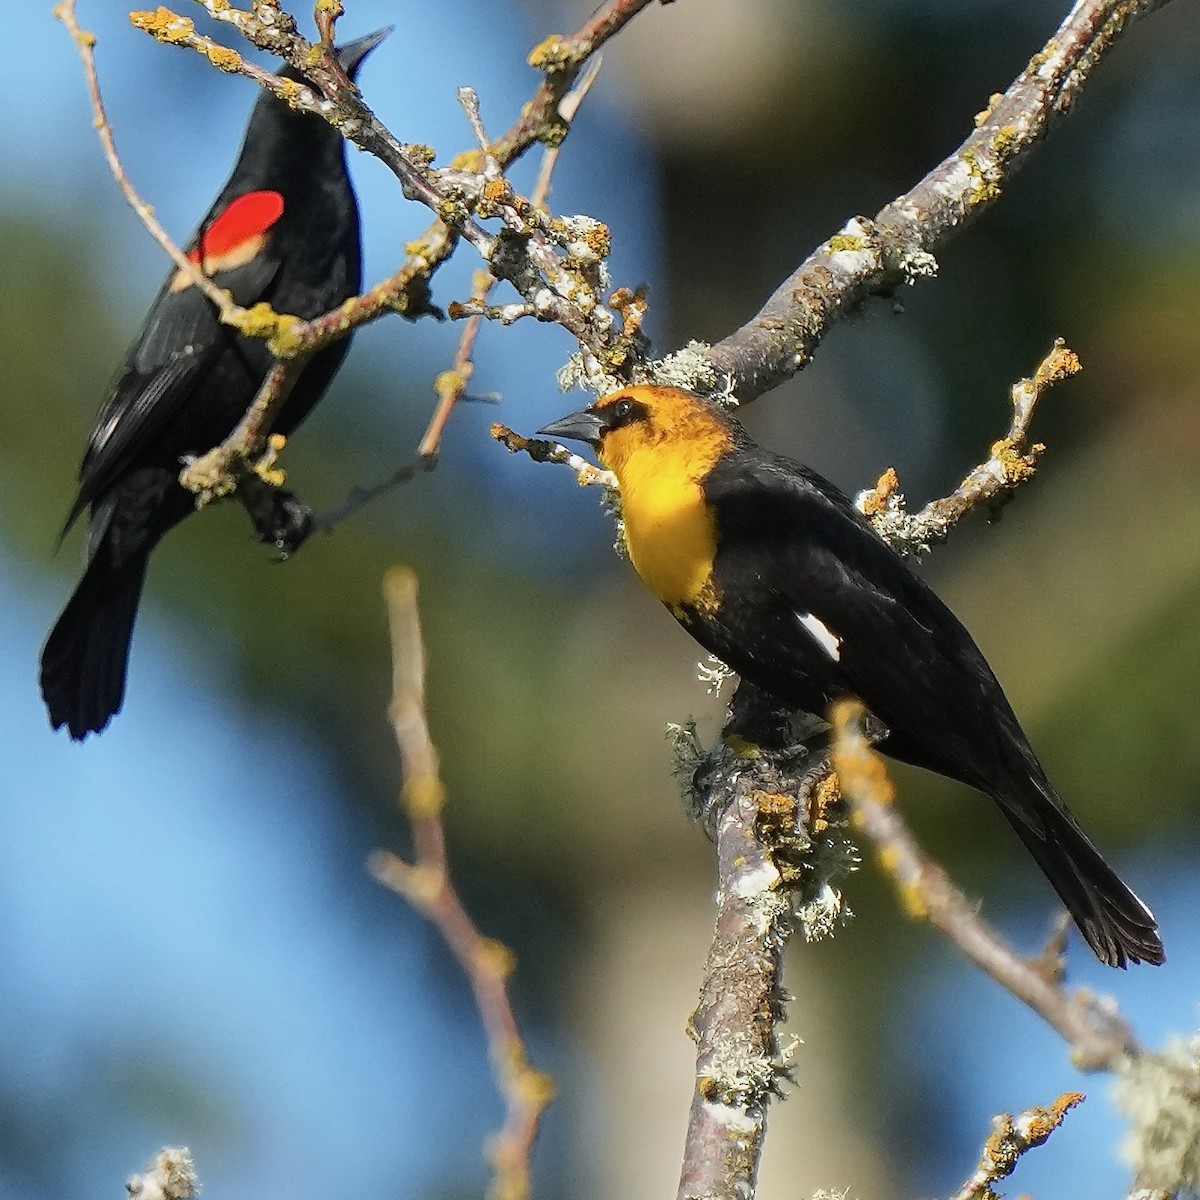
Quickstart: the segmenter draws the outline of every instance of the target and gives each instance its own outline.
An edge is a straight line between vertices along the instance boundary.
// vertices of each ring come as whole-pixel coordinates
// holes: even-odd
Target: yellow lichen
[[[827,245],[830,251],[834,253],[845,251],[856,251],[864,249],[864,243],[862,238],[850,234],[840,233],[828,239]]]
[[[1026,69],[1026,74],[1034,74],[1058,52],[1059,46],[1057,40],[1051,39],[1045,47],[1031,58]]]
[[[283,486],[287,478],[286,471],[278,465],[278,458],[286,444],[287,438],[281,434],[273,434],[268,438],[266,450],[251,467],[253,474],[270,487],[278,488]]]
[[[272,353],[281,358],[294,357],[302,347],[302,340],[297,331],[303,324],[297,316],[285,313],[277,313],[264,301],[241,313],[232,323],[245,335],[264,339]]]
[[[485,201],[495,204],[503,202],[511,198],[512,194],[511,188],[506,179],[500,178],[494,178],[486,181],[482,189],[482,197]]]
[[[731,752],[739,758],[750,759],[758,758],[762,752],[756,744],[737,734],[732,734],[724,739],[726,745]]]
[[[405,782],[403,790],[403,799],[406,810],[410,817],[416,820],[429,819],[439,815],[445,804],[445,787],[439,779],[431,774]]]
[[[889,467],[880,475],[874,488],[862,498],[860,506],[862,512],[869,517],[878,515],[886,511],[889,502],[899,488],[899,482],[897,473],[893,467]]]
[[[919,882],[905,882],[898,887],[898,894],[903,908],[913,917],[917,919],[926,919],[929,914],[929,909]],[[894,863],[889,861],[895,857],[895,852],[888,850],[880,851],[880,862],[889,873],[893,873]]]
[[[1002,193],[994,168],[987,167],[980,162],[978,154],[974,149],[968,149],[962,152],[962,160],[968,170],[971,180],[971,188],[964,198],[966,205],[971,206],[997,199]]]
[[[241,68],[243,61],[241,56],[235,51],[210,41],[205,48],[205,53],[210,62],[221,71],[231,73],[238,72]]]
[[[308,89],[297,81],[281,78],[276,80],[273,89],[277,97],[293,109],[299,109]]]
[[[1016,146],[1019,140],[1019,132],[1014,125],[1008,124],[999,128],[992,137],[991,143],[998,160],[1003,161]]]
[[[450,168],[477,173],[482,172],[484,165],[484,156],[482,150],[475,148],[458,153],[450,160]]]
[[[129,13],[130,22],[136,28],[165,43],[174,44],[187,40],[194,32],[194,23],[191,19],[183,17],[160,5],[155,11],[134,11]]]
[[[829,813],[841,799],[840,781],[836,773],[830,773],[816,785],[811,804],[810,827],[813,834],[818,834],[829,827]]]
[[[983,125],[991,116],[996,106],[1003,98],[1003,94],[997,92],[990,95],[985,109],[975,115],[974,119],[974,123],[977,128]]]
[[[569,46],[561,35],[551,34],[533,48],[529,53],[527,61],[530,66],[547,73],[554,73],[562,70],[574,62],[574,56]]]
[[[1044,444],[1037,444],[1029,448],[1029,452],[1025,454],[1019,453],[1012,443],[1005,439],[994,444],[991,448],[991,457],[1001,463],[1006,483],[1014,486],[1028,481],[1036,472],[1036,459],[1045,449]]]
[[[483,937],[478,944],[476,955],[477,961],[492,975],[502,978],[506,978],[512,975],[517,965],[515,954],[507,945],[495,939]]]
[[[451,369],[447,369],[436,376],[434,383],[435,392],[441,397],[460,394],[466,388],[470,372]]]

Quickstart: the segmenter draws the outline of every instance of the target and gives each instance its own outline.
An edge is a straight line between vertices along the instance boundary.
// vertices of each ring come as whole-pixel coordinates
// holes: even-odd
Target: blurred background
[[[517,949],[516,998],[536,1059],[560,1085],[537,1155],[539,1196],[673,1195],[691,1086],[692,1046],[684,1034],[711,929],[711,847],[683,815],[663,726],[694,715],[711,737],[722,709],[695,680],[696,649],[616,558],[596,494],[491,444],[486,427],[499,418],[527,433],[582,401],[556,392],[553,373],[572,347],[557,327],[484,330],[473,389],[503,398],[455,412],[438,467],[277,566],[232,505],[187,523],[156,553],[135,639],[125,712],[82,747],[50,732],[36,691],[37,652],[78,574],[79,534],[54,553],[85,438],[108,381],[166,268],[102,164],[74,51],[45,0],[7,11],[9,116],[0,128],[0,606],[0,978],[0,1196],[109,1195],[165,1142],[191,1145],[210,1196],[323,1199],[346,1187],[382,1197],[478,1196],[487,1175],[479,1145],[501,1119],[474,1010],[456,966],[429,928],[363,873],[372,846],[407,847],[394,807],[399,766],[385,714],[391,667],[378,581],[395,561],[419,571],[430,664],[430,717],[452,799],[448,820],[458,883],[484,930]],[[1085,374],[1049,395],[1034,430],[1050,447],[1039,479],[992,525],[976,517],[922,568],[980,640],[1061,790],[1103,849],[1160,916],[1170,960],[1162,970],[1105,971],[1072,939],[1072,979],[1113,992],[1149,1042],[1196,1025],[1200,685],[1200,341],[1200,12],[1180,3],[1136,27],[1002,201],[940,254],[940,277],[837,326],[805,373],[745,413],[754,434],[857,491],[893,464],[914,506],[950,488],[1008,426],[1008,390],[1061,334],[1083,359]],[[906,189],[965,136],[972,118],[1045,42],[1067,5],[1033,0],[690,0],[649,10],[605,51],[605,67],[559,162],[553,204],[612,226],[614,285],[649,284],[656,351],[727,334],[825,237]],[[799,1087],[771,1113],[762,1200],[848,1186],[855,1196],[947,1193],[971,1170],[990,1117],[1082,1088],[1090,1100],[1013,1178],[1017,1190],[1099,1198],[1125,1195],[1106,1080],[1078,1076],[1054,1036],[924,929],[906,922],[870,864],[847,883],[857,919],[832,943],[791,948],[787,976]],[[538,81],[523,57],[546,33],[578,28],[590,0],[347,0],[343,37],[397,25],[362,73],[364,94],[401,139],[434,144],[442,162],[472,143],[454,89],[474,85],[493,133],[507,127]],[[254,88],[130,30],[120,4],[83,0],[119,145],[132,178],[176,237],[185,239],[233,162]],[[409,458],[432,407],[432,377],[451,363],[459,328],[389,320],[362,332],[332,394],[287,450],[292,483],[319,510]],[[912,771],[901,776],[902,805],[923,839],[1020,947],[1038,947],[1054,914],[1053,895],[986,801]],[[355,154],[370,280],[389,274],[426,220],[378,163]],[[475,263],[466,251],[434,281],[438,304],[465,297]]]

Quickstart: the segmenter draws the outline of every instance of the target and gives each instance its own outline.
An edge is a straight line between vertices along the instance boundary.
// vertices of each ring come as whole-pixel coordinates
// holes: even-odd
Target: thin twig
[[[452,367],[438,375],[435,384],[438,400],[412,461],[399,467],[385,479],[371,486],[357,488],[339,505],[317,519],[315,528],[327,531],[358,511],[361,507],[435,466],[444,430],[453,410],[465,395],[474,371],[474,348],[484,320],[483,315],[474,315],[465,321]],[[600,63],[596,58],[559,105],[564,122],[569,126],[598,75]],[[548,146],[543,153],[537,180],[529,201],[536,207],[544,207],[549,197],[553,170],[558,160],[560,146]],[[470,304],[485,306],[498,280],[488,271],[478,271],[475,276]],[[473,114],[472,106],[466,105],[469,117]],[[480,125],[478,136],[484,136]]]
[[[854,822],[874,843],[880,864],[895,883],[906,911],[936,927],[968,958],[1037,1013],[1068,1042],[1076,1065],[1083,1070],[1114,1069],[1141,1051],[1131,1029],[1118,1014],[1114,1003],[1080,992],[1070,995],[1057,980],[1038,969],[1038,963],[1023,958],[981,918],[976,907],[957,889],[940,866],[924,855],[894,807],[895,790],[880,755],[871,748],[861,726],[866,712],[858,701],[839,701],[830,716],[834,729],[833,761],[843,794],[850,804]]]
[[[446,799],[436,752],[429,734],[425,708],[425,659],[418,614],[416,577],[410,570],[395,568],[385,576],[384,589],[393,646],[393,696],[389,712],[403,764],[403,783],[400,801],[413,829],[414,860],[410,863],[389,852],[376,851],[368,866],[375,878],[404,897],[434,924],[457,958],[471,986],[486,1034],[495,1078],[506,1105],[505,1124],[491,1140],[487,1151],[493,1167],[492,1200],[524,1200],[529,1195],[530,1156],[544,1110],[553,1097],[553,1081],[531,1065],[508,992],[508,981],[516,964],[510,949],[480,933],[461,902],[451,878],[441,814]]]
[[[186,462],[179,474],[180,484],[197,495],[197,508],[235,490],[237,478],[236,464],[244,463],[266,483],[281,486],[286,476],[275,464],[285,440],[280,437],[265,461],[256,467],[248,462],[263,446],[272,424],[308,359],[286,359],[277,359],[265,377],[255,398],[231,434],[217,447]]]
[[[1044,445],[1028,443],[1029,428],[1035,408],[1045,391],[1051,386],[1081,371],[1079,360],[1060,337],[1030,377],[1016,382],[1011,389],[1013,416],[1007,436],[992,445],[988,459],[971,470],[951,495],[930,502],[917,514],[908,513],[895,469],[886,470],[873,488],[861,494],[856,503],[884,539],[901,552],[926,549],[945,540],[954,526],[969,512],[980,506],[996,511],[1011,498],[1017,488],[1033,479]]]
[[[729,381],[742,403],[748,403],[801,370],[830,326],[872,294],[936,274],[934,251],[1001,196],[1014,173],[1060,117],[1068,113],[1094,70],[1133,21],[1163,6],[1169,0],[1078,0],[1057,31],[1004,94],[993,96],[987,109],[976,118],[976,129],[954,153],[927,174],[913,189],[885,206],[872,221],[858,216],[816,250],[775,292],[750,322],[709,349],[708,361],[718,377]]]
[[[576,33],[567,37],[553,35],[545,39],[529,53],[528,63],[544,73],[545,78],[534,97],[523,106],[520,116],[513,126],[492,144],[491,153],[502,163],[510,162],[536,141],[551,145],[561,141],[565,130],[560,113],[561,101],[571,88],[587,60],[654,0],[609,0],[600,5]]]
[[[222,321],[237,325],[237,317],[245,311],[235,304],[230,294],[217,286],[198,264],[192,261],[169,235],[155,217],[153,208],[137,192],[125,171],[119,156],[101,92],[95,62],[96,37],[78,26],[75,13],[76,0],[62,0],[54,9],[54,16],[63,24],[74,41],[81,61],[93,115],[93,122],[108,166],[125,199],[147,230],[176,266],[216,307]]]
[[[537,438],[530,439],[516,433],[503,424],[495,423],[490,428],[491,436],[502,444],[512,453],[526,453],[535,462],[563,464],[576,473],[577,481],[581,486],[597,485],[617,490],[617,479],[611,472],[598,468],[559,443]]]
[[[1050,1107],[1036,1106],[1015,1116],[1005,1113],[993,1119],[993,1129],[983,1148],[976,1170],[950,1200],[995,1200],[996,1194],[992,1186],[1011,1175],[1021,1158],[1028,1150],[1042,1145],[1061,1124],[1067,1112],[1081,1103],[1085,1097],[1079,1092],[1063,1093]]]

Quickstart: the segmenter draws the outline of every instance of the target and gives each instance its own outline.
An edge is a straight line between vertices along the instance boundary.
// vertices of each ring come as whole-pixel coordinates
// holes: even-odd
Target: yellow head
[[[563,418],[539,431],[542,435],[582,441],[591,445],[602,463],[616,475],[623,494],[653,477],[670,476],[673,482],[701,480],[719,458],[735,446],[733,423],[716,405],[693,393],[677,388],[643,385],[626,387],[603,397],[587,408]]]
[[[704,611],[717,603],[717,593],[712,574],[716,545],[714,516],[704,497],[703,481],[716,463],[737,446],[736,426],[720,409],[693,393],[668,387],[637,386],[621,389],[539,431],[544,435],[584,441],[594,448],[602,463],[616,475],[620,490],[625,542],[633,565],[649,588],[678,616],[688,609]]]

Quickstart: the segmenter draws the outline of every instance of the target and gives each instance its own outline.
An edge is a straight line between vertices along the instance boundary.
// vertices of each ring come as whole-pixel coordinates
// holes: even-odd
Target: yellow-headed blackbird
[[[843,492],[805,466],[755,445],[738,423],[705,399],[675,388],[639,386],[623,389],[544,428],[543,435],[587,442],[618,479],[628,554],[641,579],[697,641],[741,676],[789,707],[823,716],[838,697],[859,697],[889,731],[880,748],[894,757],[958,780],[992,797],[1052,884],[1097,956],[1110,966],[1165,960],[1153,914],[1111,870],[1053,789],[991,669],[968,632],[929,587],[881,540]]]

